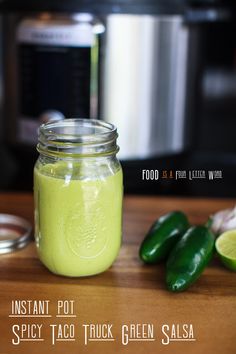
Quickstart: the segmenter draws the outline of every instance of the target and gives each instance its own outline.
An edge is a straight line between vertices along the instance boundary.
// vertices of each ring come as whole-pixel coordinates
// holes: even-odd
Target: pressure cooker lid
[[[90,12],[96,15],[103,15],[115,13],[142,14],[151,14],[155,15],[162,14],[180,14],[184,13],[186,9],[192,6],[203,7],[223,7],[235,4],[235,0],[32,0],[0,0],[0,11],[21,12],[38,12],[42,11],[55,12]]]
[[[188,0],[96,0],[32,0],[2,0],[0,3],[0,10],[5,11],[34,11],[73,12],[91,12],[95,14],[125,13],[136,14],[177,14],[181,13],[185,10]]]

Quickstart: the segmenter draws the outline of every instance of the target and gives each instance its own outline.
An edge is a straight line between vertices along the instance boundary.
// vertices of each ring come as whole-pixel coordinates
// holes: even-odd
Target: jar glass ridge
[[[39,130],[39,142],[37,146],[38,151],[43,154],[53,156],[62,154],[66,158],[87,157],[92,155],[107,154],[105,155],[116,154],[118,151],[118,147],[116,144],[116,140],[118,136],[117,131],[114,125],[102,121],[91,119],[67,119],[59,122],[52,122],[42,125]]]

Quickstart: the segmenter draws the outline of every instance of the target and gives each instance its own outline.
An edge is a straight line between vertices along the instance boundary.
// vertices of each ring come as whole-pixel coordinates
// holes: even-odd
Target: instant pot
[[[196,109],[196,95],[202,55],[201,49],[202,33],[201,27],[194,22],[196,15],[191,17],[191,7],[184,1],[129,0],[125,1],[104,0],[97,3],[93,1],[34,1],[11,1],[2,1],[1,8],[9,11],[3,17],[3,30],[5,38],[3,48],[5,59],[3,64],[5,73],[4,82],[5,102],[4,115],[7,131],[7,137],[11,143],[34,145],[37,140],[37,128],[42,122],[61,119],[65,117],[87,117],[100,118],[116,125],[119,133],[120,158],[124,160],[146,158],[183,152],[191,143],[191,137]],[[217,11],[214,16],[228,16],[223,12]],[[213,16],[211,11],[208,21]]]

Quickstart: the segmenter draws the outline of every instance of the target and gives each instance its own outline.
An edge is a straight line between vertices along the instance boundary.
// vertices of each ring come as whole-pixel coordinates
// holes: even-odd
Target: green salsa
[[[72,165],[73,174],[65,174],[66,165],[63,161],[55,164],[49,164],[35,167],[34,174],[35,218],[35,236],[38,253],[41,260],[46,267],[54,273],[72,277],[93,275],[104,271],[110,267],[118,254],[121,242],[122,202],[123,193],[122,170],[120,169],[115,173],[104,173],[102,178],[93,174],[93,178],[81,178],[81,166]]]

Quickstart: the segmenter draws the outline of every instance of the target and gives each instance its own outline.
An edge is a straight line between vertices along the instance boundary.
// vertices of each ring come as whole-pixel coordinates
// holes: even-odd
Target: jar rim
[[[49,135],[50,137],[54,136],[58,136],[66,138],[66,137],[70,137],[74,136],[76,138],[85,140],[98,135],[102,136],[104,138],[110,134],[113,134],[117,132],[116,128],[113,124],[106,122],[102,120],[95,119],[81,118],[68,118],[58,121],[53,121],[42,124],[39,129],[39,134]],[[77,128],[92,128],[93,132],[89,134],[86,134],[81,131],[77,131],[72,133],[68,131],[67,133],[57,132],[56,129],[65,128],[75,128],[77,124]]]
[[[116,127],[112,124],[102,120],[82,118],[67,118],[59,121],[52,121],[41,125],[39,129],[39,143],[37,147],[39,152],[58,154],[63,153],[70,154],[87,155],[92,153],[92,155],[104,153],[104,154],[117,152],[116,140],[118,136]]]

